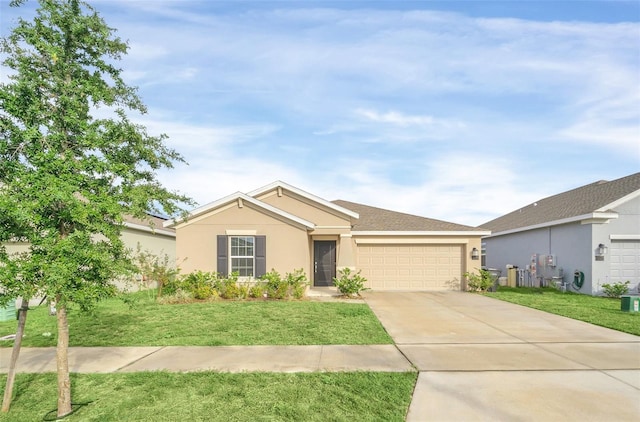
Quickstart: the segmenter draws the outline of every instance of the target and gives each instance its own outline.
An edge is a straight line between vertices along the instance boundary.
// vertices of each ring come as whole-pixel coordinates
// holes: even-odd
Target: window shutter
[[[228,236],[224,235],[217,235],[217,272],[221,275],[225,277],[228,275],[228,267],[229,263],[228,256]]]
[[[255,236],[255,277],[258,278],[262,276],[266,273],[266,236]]]

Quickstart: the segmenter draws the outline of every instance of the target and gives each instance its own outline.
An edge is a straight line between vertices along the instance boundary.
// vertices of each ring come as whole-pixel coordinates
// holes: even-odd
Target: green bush
[[[305,296],[306,289],[308,284],[306,275],[302,269],[297,269],[292,273],[288,273],[285,275],[286,283],[289,287],[289,295],[294,297],[296,299],[300,299]]]
[[[281,275],[273,269],[265,274],[260,278],[264,283],[264,288],[269,298],[273,298],[280,299],[286,297],[286,293],[288,288],[286,284],[282,279]]]
[[[355,295],[359,296],[361,292],[369,289],[364,287],[364,283],[368,280],[360,275],[360,270],[356,273],[352,273],[349,268],[345,268],[339,271],[340,277],[334,277],[333,281],[339,292],[344,295],[350,297]]]
[[[263,298],[263,295],[265,291],[265,286],[263,282],[257,282],[249,288],[248,293],[248,297],[253,298]]]
[[[238,285],[237,296],[238,299],[245,299],[249,297],[249,285],[245,283]]]
[[[296,299],[302,299],[305,295],[306,289],[306,285],[297,285],[293,287],[292,292],[292,296]]]
[[[199,285],[194,287],[191,293],[195,299],[202,300],[206,300],[212,298],[217,293],[214,288],[210,285]]]
[[[463,274],[467,279],[467,289],[474,292],[479,291],[483,292],[489,289],[493,285],[494,281],[489,271],[480,268],[479,273],[466,272]]]
[[[236,299],[240,297],[241,293],[240,288],[238,284],[238,273],[232,273],[228,278],[220,280],[216,285],[218,291],[220,296],[225,299]]]
[[[303,297],[306,290],[307,282],[307,277],[302,269],[298,269],[291,273],[286,273],[284,278],[276,271],[272,269],[272,270],[261,277],[263,283],[263,292],[266,292],[269,298],[280,299],[291,298],[291,297],[299,299]]]
[[[182,277],[174,283],[167,285],[163,290],[163,294],[172,295],[181,290],[193,296],[194,299],[203,300],[209,299],[213,296],[215,291],[214,287],[214,283],[217,278],[217,274],[215,273],[199,271],[195,271]]]
[[[618,298],[622,295],[628,293],[628,286],[630,283],[629,279],[625,282],[617,282],[612,284],[606,283],[602,285],[603,293],[604,291],[605,296],[612,298]]]
[[[261,279],[253,284],[246,282],[239,282],[239,277],[237,273],[233,273],[225,279],[215,272],[194,271],[165,286],[163,296],[176,296],[182,301],[192,298],[198,300],[208,300],[220,298],[229,299],[263,298],[266,292],[269,298],[278,299],[294,298],[299,299],[304,296],[308,283],[304,271],[300,269],[281,277],[277,271],[273,270],[261,277]]]

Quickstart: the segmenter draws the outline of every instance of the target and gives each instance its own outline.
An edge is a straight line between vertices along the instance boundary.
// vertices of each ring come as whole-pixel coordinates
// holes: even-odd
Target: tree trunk
[[[18,324],[11,357],[2,404],[2,412],[8,412],[11,404],[13,392],[13,387],[15,378],[17,363],[19,355],[26,322],[28,307],[28,299],[22,298],[21,306],[19,311]]]
[[[62,417],[72,412],[71,401],[71,385],[69,373],[68,357],[69,331],[66,308],[66,305],[61,304],[57,302],[57,320],[58,336],[56,353],[57,369],[58,398],[57,403],[57,416]]]

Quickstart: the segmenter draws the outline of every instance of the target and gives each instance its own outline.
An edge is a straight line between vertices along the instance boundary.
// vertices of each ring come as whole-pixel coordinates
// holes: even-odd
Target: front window
[[[231,236],[230,241],[230,259],[231,263],[230,268],[232,273],[235,272],[241,277],[254,277],[255,238],[252,236]]]

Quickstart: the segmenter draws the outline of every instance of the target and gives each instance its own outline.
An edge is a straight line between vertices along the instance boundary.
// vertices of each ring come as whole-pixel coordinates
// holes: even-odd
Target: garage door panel
[[[637,291],[640,280],[640,241],[636,240],[617,240],[612,242],[610,253],[610,274],[612,282],[621,282],[630,281],[630,291]]]
[[[448,290],[457,285],[462,278],[462,245],[360,245],[357,250],[357,266],[367,280],[367,287],[377,290]]]

